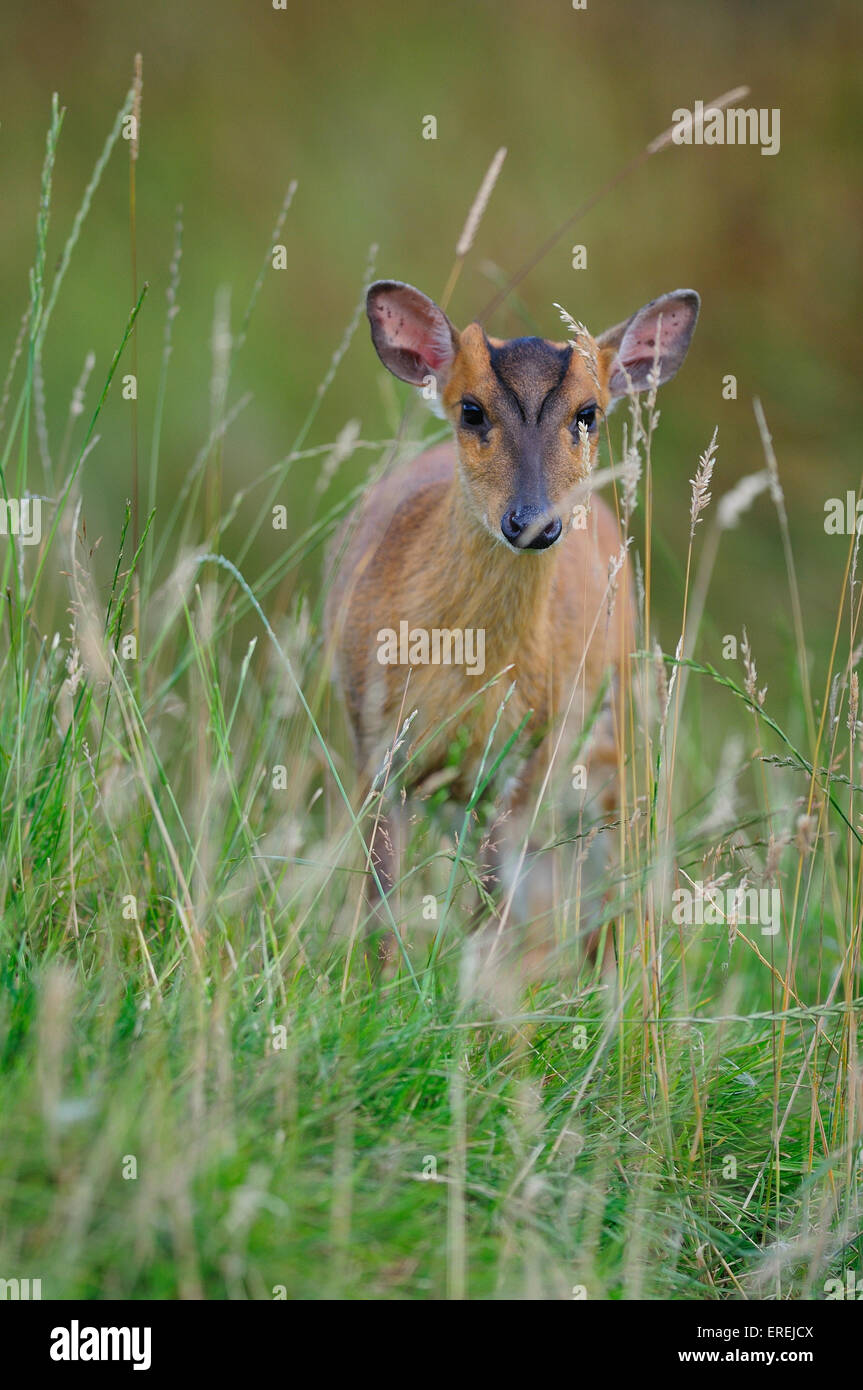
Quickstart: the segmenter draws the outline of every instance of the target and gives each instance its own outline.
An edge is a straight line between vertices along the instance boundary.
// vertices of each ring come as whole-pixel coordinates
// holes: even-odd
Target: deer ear
[[[608,389],[612,400],[625,395],[630,388],[640,392],[653,384],[650,379],[659,342],[658,355],[659,385],[674,376],[683,362],[696,324],[700,306],[700,296],[692,289],[682,289],[666,294],[642,307],[628,320],[606,331],[596,341],[608,365]]]
[[[445,385],[458,347],[458,333],[440,308],[426,296],[408,284],[394,281],[377,281],[368,289],[366,305],[374,345],[382,362],[396,377],[413,385],[422,385],[426,376],[435,376],[440,389]]]

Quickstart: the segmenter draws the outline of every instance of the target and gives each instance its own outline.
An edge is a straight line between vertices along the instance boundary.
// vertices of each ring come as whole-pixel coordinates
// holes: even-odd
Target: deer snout
[[[562,525],[560,518],[555,516],[546,522],[542,519],[548,516],[548,511],[533,505],[523,505],[510,508],[504,513],[501,522],[501,531],[507,541],[516,549],[544,550],[554,544],[561,535]]]

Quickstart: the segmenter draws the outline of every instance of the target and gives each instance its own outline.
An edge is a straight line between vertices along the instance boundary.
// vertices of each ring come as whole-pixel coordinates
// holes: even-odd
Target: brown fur
[[[566,709],[575,683],[580,688],[573,707],[582,715],[589,707],[606,669],[630,648],[631,606],[627,585],[609,621],[604,608],[609,559],[619,551],[620,538],[615,516],[600,498],[592,500],[593,527],[571,531],[549,550],[516,554],[479,524],[464,497],[454,447],[445,443],[401,467],[370,491],[336,570],[328,599],[326,622],[336,647],[336,679],[345,703],[362,771],[369,779],[398,732],[399,711],[419,710],[419,731],[471,700],[471,740],[454,793],[468,795],[498,706],[510,679],[517,685],[506,710],[505,727],[514,728],[529,709],[535,725],[545,729]],[[482,628],[486,630],[485,674],[473,677],[457,666],[412,666],[405,700],[408,669],[377,663],[377,632],[406,620],[412,628]],[[449,724],[425,752],[412,777],[417,782],[439,769],[456,729]],[[512,665],[508,678],[478,697],[478,690],[494,675]]]
[[[510,680],[517,682],[498,733],[498,746],[527,712],[540,744],[519,790],[523,800],[549,755],[549,737],[568,710],[575,729],[581,724],[607,672],[618,673],[611,688],[620,690],[620,670],[633,646],[633,596],[628,563],[618,577],[616,602],[608,604],[609,562],[620,553],[620,533],[615,515],[606,503],[594,495],[587,529],[571,528],[569,496],[584,474],[584,455],[572,422],[577,411],[594,402],[600,417],[611,401],[610,377],[620,374],[620,345],[627,347],[626,371],[640,372],[646,330],[640,329],[638,364],[627,330],[639,315],[579,351],[541,339],[494,340],[473,323],[459,335],[439,309],[410,287],[387,281],[369,292],[369,315],[378,352],[393,372],[416,384],[435,375],[446,415],[455,426],[457,445],[443,443],[376,483],[339,538],[325,622],[335,679],[347,711],[362,779],[367,787],[408,711],[419,711],[410,733],[414,748],[443,723],[410,771],[410,787],[441,770],[459,724],[469,729],[469,741],[451,792],[462,800],[470,794],[492,724]],[[485,673],[470,676],[462,666],[381,665],[377,659],[379,632],[406,621],[411,628],[486,630]],[[526,500],[563,520],[563,535],[548,550],[517,550],[500,534],[501,516],[517,502]],[[398,877],[397,831],[385,823],[376,846],[385,891]],[[466,396],[482,406],[490,427],[480,432],[460,427],[461,405]],[[507,666],[513,670],[480,696],[481,686]],[[608,745],[596,755],[613,766],[617,751]],[[469,700],[470,712],[445,723]],[[612,724],[620,722],[620,704],[612,708]],[[598,428],[589,446],[595,460]],[[667,313],[682,313],[676,299]]]

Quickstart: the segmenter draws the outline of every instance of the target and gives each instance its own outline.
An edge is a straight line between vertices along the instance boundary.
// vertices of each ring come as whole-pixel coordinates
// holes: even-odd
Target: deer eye
[[[585,429],[591,433],[595,431],[597,422],[597,409],[596,404],[592,403],[581,408],[577,413],[574,420],[572,428],[574,434],[578,439],[579,433],[579,426],[584,425]]]
[[[471,428],[479,428],[486,424],[486,419],[485,414],[481,406],[473,400],[463,400],[461,404],[461,423],[464,427]]]

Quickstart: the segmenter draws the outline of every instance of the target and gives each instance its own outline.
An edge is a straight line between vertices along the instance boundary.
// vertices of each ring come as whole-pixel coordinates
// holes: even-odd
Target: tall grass
[[[481,882],[482,787],[466,812],[448,803],[445,780],[417,810],[397,906],[406,957],[393,980],[376,979],[365,960],[363,879],[383,782],[360,804],[337,712],[330,709],[320,631],[324,586],[305,592],[299,568],[329,540],[356,493],[320,487],[316,522],[256,574],[254,545],[301,457],[319,455],[327,485],[347,458],[366,450],[376,473],[421,447],[413,416],[392,440],[368,441],[334,421],[331,444],[307,445],[359,318],[354,314],[288,457],[256,474],[225,509],[218,477],[240,409],[230,377],[267,274],[260,273],[239,332],[231,338],[227,298],[218,305],[212,419],[201,422],[201,448],[164,517],[156,507],[156,477],[171,446],[162,420],[172,390],[171,327],[181,293],[178,219],[152,419],[139,412],[148,512],[137,527],[130,508],[97,550],[81,474],[145,298],[116,308],[117,351],[108,373],[55,415],[66,441],[53,478],[33,476],[40,354],[51,310],[133,94],[129,95],[100,157],[46,299],[51,184],[62,115],[55,100],[47,145],[29,303],[13,358],[0,454],[4,498],[47,492],[42,544],[3,541],[3,625],[0,640],[0,1113],[0,1278],[42,1278],[44,1297],[656,1298],[825,1297],[825,1280],[860,1268],[861,1078],[859,1055],[861,895],[857,674],[860,605],[856,537],[838,579],[831,666],[811,673],[779,474],[763,411],[765,473],[711,501],[724,470],[711,445],[693,482],[680,637],[673,655],[655,650],[651,555],[662,520],[652,514],[651,470],[661,440],[652,396],[606,437],[624,539],[636,550],[641,633],[619,743],[622,813],[610,827],[592,809],[567,822],[553,780],[544,788],[529,854],[557,856],[560,888],[541,967],[526,970],[512,922],[489,969],[467,928],[478,903],[495,932],[503,909]],[[786,548],[800,685],[763,694],[757,677],[758,605],[731,661],[704,617],[724,533],[768,487]],[[743,881],[781,891],[781,928],[774,937],[733,919],[677,925],[671,895],[691,881],[721,887]],[[570,947],[598,911],[617,950],[611,974]],[[589,888],[582,852],[593,841],[615,841],[614,868],[599,889]],[[504,778],[520,749],[492,731],[485,771]],[[428,731],[393,730],[407,754]],[[245,506],[254,518],[245,541],[231,524]],[[457,759],[460,711],[445,711]],[[562,779],[580,749],[558,748]],[[274,230],[279,241],[293,186]]]

